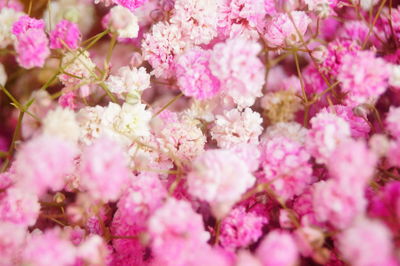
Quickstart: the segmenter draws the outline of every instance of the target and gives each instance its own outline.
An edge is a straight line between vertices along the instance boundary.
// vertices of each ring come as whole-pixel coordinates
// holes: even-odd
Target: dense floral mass
[[[0,0],[0,266],[28,265],[33,266],[159,266],[281,266],[314,265],[396,266],[400,264],[400,0]]]

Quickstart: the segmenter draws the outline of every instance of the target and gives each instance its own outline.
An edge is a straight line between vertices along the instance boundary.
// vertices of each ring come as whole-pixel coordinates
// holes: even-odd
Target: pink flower
[[[306,144],[307,150],[314,156],[318,163],[323,163],[327,161],[330,157],[333,152],[339,144],[350,137],[350,126],[344,119],[339,116],[332,113],[320,112],[310,120],[311,124],[311,128],[308,133]]]
[[[197,45],[202,44],[208,44],[213,38],[217,36],[217,28],[218,4],[219,0],[195,0],[191,1],[183,0],[175,0],[174,7],[174,13],[170,20],[172,24],[176,24],[181,30],[183,35],[187,37],[192,42]]]
[[[345,40],[337,39],[329,43],[328,48],[327,54],[322,64],[322,69],[326,72],[334,76],[338,74],[340,66],[341,66],[343,58],[348,54],[355,54],[362,48],[355,41],[351,40]]]
[[[226,249],[235,251],[236,247],[237,248],[245,247],[257,241],[261,237],[262,233],[263,226],[268,223],[268,219],[266,217],[260,216],[253,212],[246,212],[245,207],[239,206],[231,211],[228,216],[223,219],[221,227],[220,241],[220,245]]]
[[[369,125],[366,121],[366,120],[361,117],[356,115],[351,107],[340,105],[335,105],[322,109],[321,112],[322,113],[324,112],[336,114],[338,116],[342,118],[349,124],[351,132],[352,137],[356,138],[367,137],[371,129]]]
[[[68,47],[70,49],[77,49],[81,38],[81,34],[78,25],[74,23],[64,19],[59,22],[51,32],[50,35],[50,48],[53,49],[65,49]],[[65,47],[66,44],[67,47]]]
[[[261,261],[263,266],[285,266],[296,265],[298,261],[299,257],[298,250],[295,242],[293,238],[290,233],[283,231],[275,230],[270,232],[267,236],[261,243],[256,252],[257,256]]]
[[[309,162],[310,156],[308,152],[299,143],[283,137],[277,137],[269,140],[267,139],[260,144],[261,156],[261,162],[263,177],[270,182],[270,185],[277,195],[277,196],[285,200],[291,199],[296,195],[300,195],[311,182],[312,178],[312,168]]]
[[[53,136],[45,135],[41,135],[25,143],[17,153],[15,163],[15,170],[18,181],[18,186],[25,189],[40,196],[47,192],[47,190],[58,191],[64,188],[67,175],[73,172],[74,166],[74,159],[77,154],[77,148],[71,143]]]
[[[240,107],[248,107],[254,104],[256,98],[262,96],[261,90],[265,82],[265,74],[264,65],[258,57],[258,54],[261,50],[261,46],[256,42],[250,41],[243,39],[231,39],[223,43],[219,43],[214,46],[210,62],[210,68],[213,74],[221,81],[221,85],[224,93],[231,98]]]
[[[184,95],[193,97],[200,100],[207,99],[212,97],[220,91],[220,83],[218,79],[211,73],[209,66],[209,62],[211,54],[207,51],[199,48],[195,48],[186,52],[177,58],[176,65],[176,69],[177,81],[180,88]]]
[[[179,27],[173,24],[172,25],[164,22],[160,22],[153,25],[151,31],[145,35],[142,44],[143,59],[148,61],[153,68],[153,74],[157,77],[166,78],[170,78],[175,75],[174,68],[175,56],[181,54],[188,45],[183,37]]]
[[[83,187],[88,190],[89,194],[95,199],[104,201],[104,202],[116,200],[120,195],[122,191],[125,187],[130,175],[127,165],[128,165],[127,158],[122,148],[112,141],[106,138],[100,138],[93,144],[85,149],[82,153],[80,164],[81,182]]]
[[[28,30],[33,29],[41,30],[44,31],[45,27],[45,23],[41,18],[40,20],[32,18],[27,15],[23,15],[25,16],[22,16],[13,24],[12,31],[13,34],[18,37],[23,34],[25,34]]]
[[[222,0],[219,8],[218,25],[218,29],[221,35],[227,37],[232,38],[240,36],[254,40],[258,39],[259,35],[257,31],[261,29],[264,23],[266,13],[266,9],[264,5],[264,0]]]
[[[204,151],[204,147],[206,142],[206,137],[201,130],[200,125],[196,120],[189,118],[182,118],[181,121],[171,123],[167,123],[160,133],[160,141],[162,146],[170,152],[172,152],[177,159],[183,164],[187,164]]]
[[[369,214],[374,217],[382,219],[391,230],[395,233],[400,229],[400,181],[393,181],[386,184],[381,191],[372,198],[371,203],[369,210]]]
[[[63,266],[67,266],[71,265],[75,262],[76,256],[76,250],[70,241],[62,238],[60,230],[56,229],[50,229],[43,233],[37,232],[33,232],[30,237],[21,255],[22,257],[23,264],[43,266],[52,264],[57,261],[57,265]]]
[[[215,120],[214,125],[210,130],[212,138],[216,140],[219,147],[224,148],[230,148],[234,146],[234,145],[248,143],[254,144],[258,144],[259,140],[259,136],[261,135],[263,129],[261,125],[262,123],[262,119],[258,112],[253,112],[250,108],[246,108],[242,113],[237,109],[233,109],[229,111],[225,111],[223,115],[217,115]]]
[[[351,106],[355,106],[370,101],[375,101],[379,96],[385,92],[388,85],[388,81],[390,74],[390,69],[388,64],[383,59],[375,57],[375,53],[371,51],[359,51],[355,54],[348,54],[342,58],[342,63],[337,78],[341,83],[343,92],[347,93],[346,103]]]
[[[398,265],[394,258],[391,235],[388,229],[382,224],[376,221],[365,219],[367,218],[361,218],[350,228],[346,230],[338,236],[338,246],[342,255],[351,265],[358,266],[365,266],[382,265],[393,266]]]
[[[0,265],[4,266],[21,264],[20,259],[20,255],[23,249],[23,246],[27,232],[25,228],[15,224],[1,221],[0,224],[0,246],[1,260]]]
[[[266,26],[266,30],[264,34],[264,38],[269,46],[272,48],[281,48],[285,46],[296,46],[302,43],[301,38],[305,38],[304,36],[311,21],[311,20],[304,11],[293,11],[288,14],[284,13],[277,14],[269,21]]]
[[[136,9],[144,4],[147,0],[113,0],[115,3],[129,9],[131,11],[135,11],[135,9]]]
[[[342,229],[349,227],[356,218],[364,213],[366,205],[366,201],[363,190],[358,187],[354,188],[348,186],[347,184],[343,185],[339,184],[333,180],[326,181],[321,181],[315,184],[313,195],[313,204],[316,217],[319,222],[327,222],[331,225],[337,228]]]
[[[350,140],[342,142],[331,155],[327,163],[327,167],[332,177],[333,178],[344,186],[365,188],[368,184],[374,173],[377,161],[377,157],[373,152],[369,151],[365,142],[361,140],[359,141]]]
[[[254,184],[255,179],[251,174],[246,164],[237,156],[233,152],[225,150],[206,150],[203,154],[196,158],[192,165],[193,169],[187,176],[188,192],[192,195],[202,200],[204,200],[210,203],[214,214],[219,218],[225,216],[233,205],[238,201],[244,192]]]
[[[202,216],[194,212],[191,206],[188,202],[182,200],[178,200],[171,198],[166,201],[164,205],[157,210],[155,212],[150,218],[148,226],[148,231],[152,238],[152,245],[153,251],[157,254],[162,254],[164,245],[172,240],[181,240],[188,243],[192,242],[201,244],[206,242],[209,238],[209,233],[205,231]]]
[[[48,47],[49,42],[46,35],[43,30],[35,29],[30,29],[23,33],[17,36],[17,40],[16,44],[15,49],[17,53],[17,61],[19,65],[27,69],[35,67],[43,67],[46,59],[50,55],[50,51]]]
[[[37,196],[25,190],[18,188],[13,187],[6,190],[5,194],[0,194],[0,221],[13,223],[23,227],[33,226],[35,224],[38,217],[39,216],[40,206]]]

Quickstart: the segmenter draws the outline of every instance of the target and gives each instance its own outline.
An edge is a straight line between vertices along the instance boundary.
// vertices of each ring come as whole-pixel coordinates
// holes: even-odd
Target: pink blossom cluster
[[[56,1],[0,0],[0,265],[65,266],[158,266],[284,266],[311,265],[400,266],[400,0],[60,0]]]

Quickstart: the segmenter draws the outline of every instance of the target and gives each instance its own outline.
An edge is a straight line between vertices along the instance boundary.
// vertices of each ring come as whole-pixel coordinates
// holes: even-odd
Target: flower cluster
[[[122,265],[157,266],[278,266],[317,265],[400,266],[400,102],[400,0],[36,0],[0,0],[0,266],[28,265],[37,266],[118,266]]]

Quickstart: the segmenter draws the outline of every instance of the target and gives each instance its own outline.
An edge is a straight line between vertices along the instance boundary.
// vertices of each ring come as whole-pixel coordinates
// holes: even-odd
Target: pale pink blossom
[[[254,176],[252,176],[246,164],[237,156],[233,152],[225,150],[208,150],[196,158],[192,165],[193,169],[187,176],[188,192],[192,195],[211,204],[214,215],[218,217],[222,217],[226,215],[234,204],[238,201],[244,192],[254,184],[255,180]]]
[[[241,108],[250,106],[254,104],[256,98],[262,96],[261,90],[265,82],[265,72],[264,65],[258,57],[258,53],[261,51],[261,47],[257,42],[245,40],[240,38],[238,39],[232,39],[228,40],[224,43],[219,43],[214,46],[210,62],[210,68],[212,72],[221,82],[223,93],[229,97]]]
[[[299,259],[298,249],[294,240],[291,234],[284,231],[275,230],[269,232],[265,239],[263,239],[256,251],[257,256],[261,261],[263,266],[287,266],[296,265]]]
[[[331,225],[337,228],[342,229],[349,227],[357,217],[364,213],[366,206],[366,201],[363,190],[358,187],[353,188],[346,185],[342,186],[333,180],[326,181],[321,181],[315,184],[313,195],[313,204],[316,217],[319,222],[327,222]]]
[[[199,48],[194,48],[179,56],[176,61],[176,68],[177,82],[181,91],[187,96],[191,96],[197,99],[201,100],[210,98],[217,94],[221,90],[220,82],[211,72],[209,65],[209,61],[211,56],[210,52]]]
[[[15,163],[15,171],[18,181],[18,186],[27,190],[40,196],[44,194],[49,189],[53,191],[57,191],[63,189],[68,174],[72,173],[74,165],[74,159],[77,154],[77,149],[74,144],[57,137],[49,135],[41,135],[25,143],[17,153]]]
[[[57,228],[53,228],[55,229],[50,229],[43,233],[41,232],[33,232],[28,239],[27,244],[24,248],[21,255],[22,257],[23,264],[30,265],[44,266],[54,264],[52,263],[57,262],[57,265],[63,266],[67,266],[71,265],[75,262],[76,256],[76,250],[72,243],[66,239],[62,238],[61,231]]]
[[[305,34],[307,30],[308,26],[311,22],[311,20],[304,11],[293,11],[287,14],[282,13],[275,15],[271,20],[267,22],[266,30],[264,34],[264,38],[269,46],[272,48],[281,48],[285,46],[296,46],[302,43],[302,38],[304,42]]]
[[[355,54],[348,54],[343,57],[341,66],[339,70],[337,78],[341,83],[343,92],[347,93],[346,103],[350,106],[356,106],[368,102],[377,100],[381,94],[385,92],[388,86],[388,82],[390,75],[390,69],[388,64],[382,59],[376,57],[374,52],[370,51],[359,51]]]
[[[312,168],[310,162],[310,154],[299,143],[283,137],[278,137],[264,140],[260,145],[261,155],[262,177],[269,182],[276,195],[284,200],[290,199],[297,195],[301,194],[312,181]]]
[[[377,162],[377,156],[367,148],[367,146],[365,142],[361,140],[357,141],[353,140],[348,140],[340,144],[331,155],[327,162],[327,167],[330,173],[331,177],[344,186],[361,187],[366,187],[373,176]]]
[[[32,226],[35,224],[40,212],[40,206],[38,198],[36,195],[21,189],[12,187],[8,189],[4,193],[0,194],[0,220],[4,222],[10,222],[19,226],[25,227]]]
[[[251,39],[255,40],[259,38],[258,30],[261,30],[263,26],[266,14],[266,10],[264,4],[264,0],[222,0],[219,7],[218,22],[218,30],[222,36],[232,38],[240,36]]]
[[[261,125],[262,123],[262,119],[259,113],[253,111],[249,108],[247,108],[242,112],[237,109],[234,109],[227,111],[222,115],[217,115],[215,120],[214,125],[210,130],[212,138],[216,140],[219,147],[224,148],[230,148],[235,145],[245,143],[258,144],[259,140],[259,136],[261,135],[263,129]]]
[[[172,24],[177,25],[181,30],[183,35],[196,45],[203,44],[208,44],[213,38],[217,36],[217,20],[218,12],[217,14],[219,0],[195,0],[191,1],[183,0],[175,0],[174,7],[174,13],[170,20]]]
[[[183,52],[188,45],[183,37],[179,27],[173,24],[169,24],[164,22],[160,22],[153,25],[151,31],[145,35],[142,45],[143,58],[149,62],[153,68],[152,72],[156,77],[169,78],[174,77],[174,65],[175,57]]]
[[[86,147],[82,153],[80,164],[81,182],[84,189],[86,189],[93,199],[105,201],[104,202],[116,200],[120,195],[122,191],[125,187],[130,175],[127,165],[128,165],[127,157],[123,149],[114,142],[106,138],[100,138],[90,146]]]
[[[306,144],[307,150],[314,156],[318,163],[323,163],[327,161],[333,152],[340,143],[349,138],[351,133],[349,124],[345,120],[339,116],[332,113],[321,112],[315,116],[310,120],[311,124],[311,128],[308,133]]]
[[[398,265],[394,258],[393,249],[390,231],[384,225],[377,221],[369,220],[366,218],[360,218],[352,227],[341,233],[338,237],[338,246],[344,258],[350,263],[355,266],[365,266],[382,265],[393,266]]]

